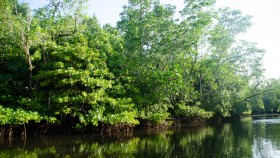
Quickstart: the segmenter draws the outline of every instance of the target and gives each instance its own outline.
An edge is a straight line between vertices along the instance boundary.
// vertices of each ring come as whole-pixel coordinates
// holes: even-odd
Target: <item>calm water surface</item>
[[[164,131],[159,132],[153,131],[135,131],[134,137],[126,138],[114,138],[90,136],[61,136],[29,137],[25,143],[19,139],[14,139],[13,142],[2,141],[0,145],[0,157],[47,157],[97,157],[128,157],[163,158],[167,157],[198,158],[224,158],[228,157],[237,158],[241,157],[248,158],[280,158],[280,118],[253,118],[249,117],[244,119],[240,122],[228,123],[214,126],[210,126],[199,128]]]

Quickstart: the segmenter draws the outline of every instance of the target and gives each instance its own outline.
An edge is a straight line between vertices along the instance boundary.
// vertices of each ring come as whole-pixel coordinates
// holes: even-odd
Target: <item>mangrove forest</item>
[[[0,0],[0,137],[9,136],[17,132],[26,137],[26,133],[30,132],[40,134],[50,133],[54,131],[63,134],[95,130],[101,133],[130,133],[135,128],[164,128],[211,119],[218,121],[227,117],[236,117],[246,114],[278,113],[280,109],[280,79],[265,79],[262,61],[265,51],[257,47],[256,43],[246,41],[239,38],[252,26],[252,17],[237,10],[215,7],[215,0],[185,0],[179,19],[174,15],[178,12],[175,6],[161,4],[159,0],[129,0],[120,14],[120,19],[115,26],[99,24],[98,19],[94,16],[87,14],[87,0],[49,0],[48,4],[42,7],[31,10],[28,4],[17,0]]]

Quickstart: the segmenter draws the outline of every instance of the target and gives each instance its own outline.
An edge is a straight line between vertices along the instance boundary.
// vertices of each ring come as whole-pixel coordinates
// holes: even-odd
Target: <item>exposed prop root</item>
[[[114,125],[108,124],[103,124],[101,127],[101,132],[102,136],[104,134],[112,136],[119,135],[132,135],[133,131],[133,126],[127,124],[119,123]]]
[[[181,118],[180,121],[183,127],[184,126],[201,126],[206,125],[207,121],[207,119],[199,117],[189,117],[185,118]]]
[[[177,118],[173,118],[171,119],[172,123],[172,127],[175,128],[180,128],[181,127],[181,123],[180,120],[176,119]]]

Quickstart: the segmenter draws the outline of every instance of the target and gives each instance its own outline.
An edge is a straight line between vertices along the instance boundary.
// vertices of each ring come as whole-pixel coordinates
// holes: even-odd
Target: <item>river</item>
[[[32,157],[36,158],[47,157],[62,157],[66,158],[75,157],[101,157],[116,157],[120,158],[124,157],[128,158],[133,157],[158,158],[172,157],[176,158],[224,158],[228,157],[237,158],[280,158],[280,117],[269,118],[261,117],[247,117],[239,121],[197,128],[182,128],[179,130],[157,131],[134,131],[134,136],[126,136],[115,138],[116,137],[90,136],[29,136],[25,142],[16,137],[11,143],[7,140],[1,142],[0,147],[0,157]]]

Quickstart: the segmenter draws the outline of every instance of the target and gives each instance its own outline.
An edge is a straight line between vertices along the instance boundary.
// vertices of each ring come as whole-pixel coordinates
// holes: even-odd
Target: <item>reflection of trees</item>
[[[280,132],[279,134],[280,129],[278,120],[275,119],[271,120],[266,120],[268,119],[264,120],[256,121],[254,125],[253,126],[253,137],[254,135],[253,148],[254,156],[259,157],[280,157]]]
[[[20,145],[13,148],[5,147],[6,150],[0,150],[0,157],[8,157],[12,155],[14,157],[71,157],[162,157],[160,158],[169,157],[252,157],[252,152],[251,148],[252,140],[252,125],[250,120],[234,124],[226,124],[215,127],[211,126],[202,128],[176,131],[167,131],[159,133],[137,134],[136,136],[126,140],[108,140],[111,138],[89,137],[82,136],[80,137],[59,137],[39,138],[29,138],[24,149]],[[0,149],[4,147],[0,146]]]
[[[184,153],[183,155],[191,157],[251,157],[252,153],[251,152],[251,140],[252,140],[250,135],[251,131],[250,122],[246,121],[247,122],[243,122],[234,124],[226,124],[219,126],[215,127],[209,127],[201,129],[197,131],[192,132],[182,137],[180,144],[181,148]]]
[[[140,139],[136,137],[128,140],[129,141],[111,141],[100,138],[82,137],[83,138],[74,137],[68,136],[70,137],[57,137],[53,138],[51,137],[44,139],[43,138],[39,139],[31,139],[25,146],[29,148],[23,148],[19,146],[15,146],[12,150],[7,150],[10,148],[6,148],[6,150],[0,150],[0,157],[97,157],[101,158],[106,157],[134,157],[133,155],[137,150],[137,145]]]
[[[174,147],[172,144],[172,138],[173,132],[168,131],[170,132],[166,132],[159,134],[153,134],[148,137],[142,138],[138,145],[139,152],[134,156],[138,157],[159,157],[163,158],[166,157],[170,157],[174,149]]]
[[[175,156],[186,157],[186,156],[191,157],[201,157],[201,152],[203,149],[204,143],[203,145],[203,140],[213,136],[214,134],[214,128],[212,127],[204,127],[206,128],[201,128],[192,130],[184,131],[181,133],[173,137],[178,141],[174,141],[179,143],[177,144],[176,145],[178,149],[179,150],[173,151],[176,153],[172,154]]]

